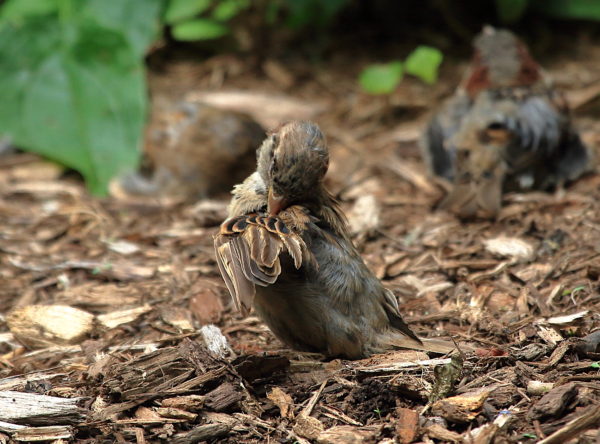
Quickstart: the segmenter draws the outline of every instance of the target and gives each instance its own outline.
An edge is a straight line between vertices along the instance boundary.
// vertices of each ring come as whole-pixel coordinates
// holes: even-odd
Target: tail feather
[[[402,348],[436,353],[441,354],[446,354],[454,351],[456,347],[453,342],[437,338],[420,338],[420,342],[410,337],[396,334],[389,334],[381,341],[388,348]]]

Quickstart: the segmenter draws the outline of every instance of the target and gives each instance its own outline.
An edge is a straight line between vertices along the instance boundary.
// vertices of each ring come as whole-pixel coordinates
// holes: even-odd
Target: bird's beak
[[[285,197],[275,194],[272,188],[270,188],[268,194],[268,211],[269,215],[274,216],[278,214],[278,213],[286,208],[288,204],[284,198]]]

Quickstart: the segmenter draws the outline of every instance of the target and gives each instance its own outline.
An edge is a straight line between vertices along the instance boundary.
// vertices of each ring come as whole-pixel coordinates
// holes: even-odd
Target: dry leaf
[[[280,410],[282,417],[287,418],[293,418],[293,401],[290,395],[285,392],[279,387],[275,387],[267,394],[267,398],[273,402]]]

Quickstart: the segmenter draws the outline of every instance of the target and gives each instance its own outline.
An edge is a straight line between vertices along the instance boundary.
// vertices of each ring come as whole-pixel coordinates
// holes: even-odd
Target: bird
[[[398,347],[434,351],[445,353],[453,348],[444,343],[421,339],[411,330],[402,317],[394,294],[383,286],[364,262],[350,239],[346,219],[337,201],[322,183],[329,166],[329,153],[324,135],[315,123],[304,121],[292,121],[271,132],[257,152],[257,170],[234,189],[228,216],[213,239],[218,267],[237,308],[247,315],[252,308],[279,339],[295,350],[321,353],[330,357],[357,359]]]
[[[510,31],[487,26],[473,39],[474,55],[470,66],[456,91],[427,124],[420,141],[422,156],[431,173],[451,182],[450,191],[439,205],[465,217],[477,216],[495,217],[501,209],[503,193],[508,191],[551,190],[576,179],[589,170],[592,160],[590,152],[582,142],[572,123],[568,105],[563,94],[555,88],[552,81],[533,58],[525,44]]]
[[[156,196],[166,195],[192,199],[210,198],[228,193],[233,185],[244,179],[254,168],[256,151],[263,141],[266,131],[247,114],[218,108],[204,104],[184,100],[174,103],[168,99],[153,101],[154,110],[146,136],[144,171],[125,174],[121,178],[120,183],[125,192],[135,195]]]

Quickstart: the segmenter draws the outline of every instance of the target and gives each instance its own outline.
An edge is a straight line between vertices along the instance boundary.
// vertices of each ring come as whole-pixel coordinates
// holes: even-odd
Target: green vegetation
[[[443,59],[443,55],[438,49],[427,46],[419,46],[407,56],[405,62],[395,61],[385,64],[374,64],[370,65],[363,70],[359,77],[359,82],[364,91],[371,94],[388,94],[392,93],[401,81],[405,72],[414,76],[429,84],[435,83],[437,79],[438,71],[440,65]]]
[[[0,133],[9,136],[16,145],[54,160],[79,171],[85,178],[91,191],[99,195],[105,194],[109,180],[120,172],[137,166],[147,103],[143,59],[146,49],[157,36],[160,0],[144,0],[145,8],[140,8],[137,0],[78,0],[76,5],[75,0],[8,0],[0,12]]]
[[[172,34],[175,39],[183,41],[208,40],[222,37],[230,33],[227,22],[249,7],[251,0],[222,0],[218,1],[204,0],[170,0],[167,5],[163,18],[165,24],[172,26]]]

